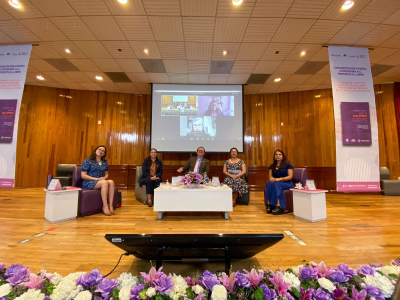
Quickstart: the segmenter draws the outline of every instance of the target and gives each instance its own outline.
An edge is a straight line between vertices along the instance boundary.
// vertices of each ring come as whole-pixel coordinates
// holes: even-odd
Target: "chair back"
[[[294,168],[293,173],[293,175],[292,180],[294,184],[301,182],[301,183],[304,187],[306,185],[307,173],[307,169],[305,168]]]
[[[82,188],[83,180],[81,176],[81,167],[77,166],[75,166],[74,168],[73,166],[72,179],[72,186],[80,188]]]
[[[248,168],[246,165],[246,172],[243,177],[243,178],[246,182],[247,184],[248,182]]]
[[[142,175],[142,166],[137,166],[136,169],[136,175],[135,186],[138,186],[139,184],[140,179]]]
[[[390,172],[388,168],[386,167],[380,167],[380,180],[390,180]]]
[[[57,167],[56,171],[56,175],[57,177],[66,176],[72,176],[73,168],[77,166],[76,164],[58,164]]]

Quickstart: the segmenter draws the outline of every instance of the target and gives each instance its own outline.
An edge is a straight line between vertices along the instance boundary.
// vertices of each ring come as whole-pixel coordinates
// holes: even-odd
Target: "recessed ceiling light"
[[[94,77],[98,80],[102,80],[104,79],[100,76],[99,76]]]
[[[237,6],[241,4],[242,4],[243,0],[232,0],[233,5]]]
[[[301,54],[301,56],[305,56],[306,55],[306,51],[302,51]]]
[[[320,98],[322,96],[320,95],[316,95],[315,98]]]
[[[66,53],[71,53],[71,52],[67,47],[65,50]]]
[[[12,7],[19,9],[22,7],[20,3],[19,4],[18,0],[9,0],[8,4],[9,3]]]
[[[226,55],[227,53],[227,51],[223,51],[223,55]]]
[[[146,49],[148,48],[144,49],[144,53],[148,54],[148,49]]]
[[[126,4],[127,2],[127,0],[118,0],[118,2],[120,2],[122,4]]]
[[[44,80],[44,77],[40,75],[36,76],[36,78],[40,80]]]
[[[342,7],[343,10],[347,10],[353,7],[354,5],[354,1],[350,0],[346,0],[342,6]]]
[[[281,81],[281,78],[275,78],[274,81],[277,82]]]

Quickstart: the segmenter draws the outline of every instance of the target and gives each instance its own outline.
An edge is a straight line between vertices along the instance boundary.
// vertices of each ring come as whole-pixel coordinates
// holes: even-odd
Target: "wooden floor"
[[[0,261],[6,264],[19,263],[30,267],[35,272],[44,269],[64,275],[77,271],[89,271],[97,267],[104,275],[113,269],[123,251],[103,239],[106,233],[278,233],[290,231],[308,245],[303,246],[287,235],[281,242],[251,259],[240,261],[233,261],[233,270],[256,267],[276,269],[300,264],[304,260],[324,261],[331,266],[341,263],[347,263],[354,267],[367,263],[379,263],[388,264],[391,259],[400,257],[400,197],[394,197],[375,195],[327,194],[327,220],[315,223],[311,223],[295,218],[293,214],[278,216],[266,215],[262,192],[251,192],[251,204],[247,206],[236,206],[228,221],[224,220],[221,214],[193,213],[189,214],[167,213],[163,220],[157,220],[157,213],[135,200],[134,190],[122,191],[123,205],[112,217],[96,215],[55,224],[51,224],[44,219],[45,194],[42,189],[18,189],[10,190],[0,189]],[[186,263],[164,263],[164,271],[178,273],[184,275],[193,275],[199,270],[209,269],[213,271],[224,269],[224,263],[200,263],[196,262]],[[137,274],[150,268],[150,263],[130,256],[124,256],[119,266],[110,277],[115,278],[122,272],[130,272]],[[38,237],[32,237],[41,232],[47,233]],[[16,244],[27,239],[33,240],[20,244]]]

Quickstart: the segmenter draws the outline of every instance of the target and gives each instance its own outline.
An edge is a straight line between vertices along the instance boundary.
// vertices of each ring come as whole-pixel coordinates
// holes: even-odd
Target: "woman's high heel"
[[[107,216],[111,216],[112,215],[108,208],[109,207],[105,207],[105,209],[103,206],[102,211],[103,209],[103,214]]]

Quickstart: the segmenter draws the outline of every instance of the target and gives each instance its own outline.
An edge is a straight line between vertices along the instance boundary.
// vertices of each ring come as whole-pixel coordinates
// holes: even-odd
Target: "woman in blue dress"
[[[266,185],[264,193],[265,197],[265,204],[267,208],[267,213],[275,215],[280,215],[287,212],[286,205],[284,200],[283,191],[295,187],[292,181],[293,173],[293,166],[288,162],[287,162],[285,154],[281,150],[277,150],[274,152],[273,163],[269,168],[269,175],[270,181]]]
[[[81,167],[81,176],[84,180],[82,186],[83,189],[100,189],[103,205],[102,209],[105,215],[110,216],[115,213],[113,208],[114,192],[114,180],[108,180],[108,171],[109,169],[107,161],[105,159],[107,151],[105,146],[102,145],[95,148],[89,158],[84,160]]]

